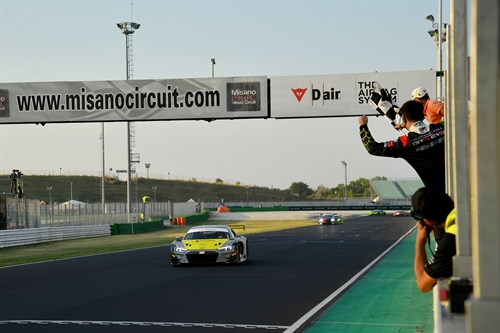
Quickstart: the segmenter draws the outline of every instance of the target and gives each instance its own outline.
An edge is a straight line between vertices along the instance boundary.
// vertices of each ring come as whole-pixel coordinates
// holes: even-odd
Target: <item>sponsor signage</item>
[[[377,82],[393,96],[393,103],[402,106],[406,101],[411,99],[411,93],[416,87],[423,86],[430,92],[436,92],[436,71],[432,70],[425,71],[415,71],[376,73],[346,74],[330,75],[298,76],[271,77],[271,98],[271,118],[278,118],[336,117],[345,116],[357,116],[365,114],[369,115],[378,113],[368,102],[374,87],[374,82]],[[431,94],[431,98],[436,98],[435,93]]]
[[[267,76],[254,77],[207,78],[189,79],[144,80],[72,82],[7,83],[0,83],[0,123],[29,123],[74,122],[135,121],[162,120],[203,120],[249,118],[268,118]]]
[[[369,204],[371,205],[357,206],[339,206],[341,205],[335,206],[290,206],[288,211],[313,211],[318,210],[322,211],[329,210],[335,210],[339,211],[346,210],[374,210],[378,209],[383,210],[409,210],[412,208],[411,205],[385,205],[383,206],[379,205],[375,205]]]

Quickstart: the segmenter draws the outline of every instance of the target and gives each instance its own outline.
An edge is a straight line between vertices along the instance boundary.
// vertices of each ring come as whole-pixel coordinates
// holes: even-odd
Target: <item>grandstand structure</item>
[[[414,193],[420,188],[424,186],[423,182],[419,179],[414,179],[410,180],[406,179],[407,180],[371,180],[370,183],[371,188],[376,192],[377,196],[376,202],[380,204],[389,205],[411,204],[411,199]]]

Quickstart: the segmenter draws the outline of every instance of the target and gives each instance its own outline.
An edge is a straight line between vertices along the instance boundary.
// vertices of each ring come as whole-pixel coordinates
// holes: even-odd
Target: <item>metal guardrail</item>
[[[56,227],[22,229],[4,230],[0,231],[0,248],[18,246],[46,242],[82,238],[90,237],[111,236],[111,229],[109,224],[106,225],[80,226]]]

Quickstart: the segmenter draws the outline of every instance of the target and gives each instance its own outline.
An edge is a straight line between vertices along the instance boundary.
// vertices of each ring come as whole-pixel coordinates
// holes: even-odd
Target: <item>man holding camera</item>
[[[362,142],[366,149],[371,155],[382,156],[397,158],[402,158],[408,162],[415,170],[423,182],[425,186],[435,186],[445,190],[445,160],[444,127],[442,124],[434,124],[428,125],[424,123],[423,105],[416,101],[410,100],[403,104],[399,112],[403,120],[403,126],[408,130],[408,134],[401,136],[396,140],[379,143],[375,141],[368,127],[368,117],[364,115],[359,118],[359,131]]]
[[[423,187],[416,191],[412,198],[412,216],[418,221],[417,226],[417,232],[415,248],[414,271],[418,287],[420,291],[425,292],[431,291],[436,283],[438,278],[444,278],[452,276],[453,272],[452,260],[456,253],[456,235],[455,212],[453,200],[441,189],[434,187]],[[427,257],[425,246],[429,241],[429,233],[434,229],[444,229],[444,234],[437,242],[435,251],[429,260]]]
[[[16,171],[18,170],[13,169],[12,172],[9,177],[10,179],[10,193],[17,193],[17,176]]]

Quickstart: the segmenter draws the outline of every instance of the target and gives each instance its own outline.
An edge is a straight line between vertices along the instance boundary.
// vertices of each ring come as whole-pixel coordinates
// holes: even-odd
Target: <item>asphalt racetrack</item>
[[[168,245],[159,247],[10,267],[0,269],[0,332],[13,333],[19,332],[124,333],[182,332],[284,332],[348,281],[416,225],[412,218],[387,216],[347,218],[342,225],[312,226],[267,233],[249,235],[249,261],[238,266],[200,266],[172,267],[169,260],[170,250]]]

